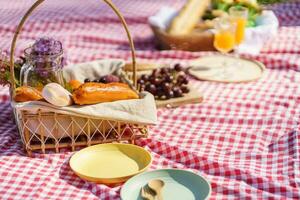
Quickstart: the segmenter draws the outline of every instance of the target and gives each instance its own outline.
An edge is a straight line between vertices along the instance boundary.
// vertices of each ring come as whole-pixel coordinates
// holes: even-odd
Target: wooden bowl
[[[197,51],[214,51],[215,49],[213,45],[214,36],[213,33],[207,31],[201,32],[194,32],[190,34],[186,35],[172,35],[163,30],[158,28],[159,27],[151,26],[151,30],[152,29],[155,36],[157,45],[159,49],[164,50],[180,50],[196,52]]]

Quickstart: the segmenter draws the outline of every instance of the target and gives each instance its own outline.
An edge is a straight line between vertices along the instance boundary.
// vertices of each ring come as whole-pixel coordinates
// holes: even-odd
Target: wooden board
[[[150,71],[154,69],[156,69],[161,67],[163,66],[155,63],[142,63],[138,62],[137,64],[136,62],[136,67],[138,72],[141,71]],[[132,72],[132,63],[126,63],[124,69],[125,71]]]
[[[158,108],[166,107],[168,108],[172,108],[177,107],[183,105],[197,103],[201,103],[203,100],[203,95],[196,89],[189,85],[190,92],[184,95],[184,97],[174,98],[167,100],[156,100],[156,104]]]

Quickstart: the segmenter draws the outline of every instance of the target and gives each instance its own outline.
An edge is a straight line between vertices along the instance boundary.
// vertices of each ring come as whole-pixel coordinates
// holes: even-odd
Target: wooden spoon
[[[148,182],[148,184],[149,188],[150,188],[156,192],[157,196],[157,200],[163,200],[162,192],[161,192],[165,184],[164,181],[163,181],[159,179],[154,179],[156,180],[152,180]]]
[[[146,200],[156,200],[153,198],[155,198],[151,192],[146,188],[148,187],[142,187],[141,190],[141,197]]]

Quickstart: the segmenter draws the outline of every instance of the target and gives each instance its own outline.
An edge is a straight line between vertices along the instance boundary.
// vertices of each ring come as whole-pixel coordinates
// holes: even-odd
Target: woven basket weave
[[[134,143],[136,139],[143,137],[147,137],[148,131],[147,125],[128,123],[119,121],[103,119],[96,119],[67,115],[54,112],[43,112],[41,109],[34,113],[23,111],[17,113],[14,108],[15,119],[25,148],[29,156],[31,155],[32,151],[40,151],[45,154],[48,149],[59,153],[60,149],[68,147],[73,151],[78,147],[89,146],[94,144],[114,142],[123,142]],[[14,72],[14,56],[17,38],[24,24],[33,11],[46,0],[37,0],[30,8],[23,17],[18,25],[12,41],[10,54],[11,88],[11,99],[13,102],[16,86]],[[127,25],[123,17],[113,3],[109,0],[103,0],[115,13],[119,18],[126,32],[130,45],[132,57],[132,71],[131,80],[135,88],[137,86],[135,52],[134,45]],[[51,128],[49,128],[49,121],[53,124]],[[36,125],[32,126],[33,121]],[[53,137],[49,137],[50,134]],[[64,137],[59,136],[64,135]]]

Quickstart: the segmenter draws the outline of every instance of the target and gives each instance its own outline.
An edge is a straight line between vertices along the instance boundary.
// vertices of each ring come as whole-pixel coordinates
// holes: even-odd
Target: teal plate
[[[128,180],[124,185],[121,190],[121,200],[144,200],[140,195],[141,188],[147,184],[147,182],[153,179],[160,179],[164,181],[165,185],[163,189],[163,193],[164,200],[204,200],[209,198],[211,191],[211,187],[208,181],[201,176],[189,171],[176,169],[161,169],[147,172],[137,175]]]

